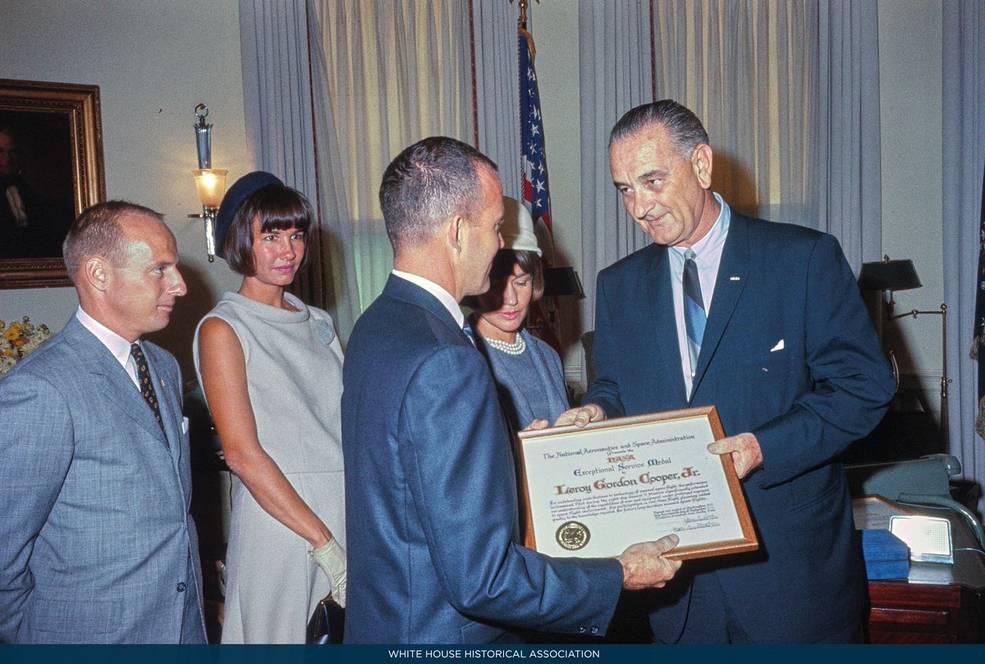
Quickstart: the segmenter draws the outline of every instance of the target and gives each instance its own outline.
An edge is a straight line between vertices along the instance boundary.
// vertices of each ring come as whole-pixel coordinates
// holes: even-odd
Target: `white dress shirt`
[[[437,298],[440,303],[444,306],[453,317],[460,328],[464,327],[465,318],[458,304],[452,295],[442,287],[435,283],[418,275],[405,272],[399,270],[393,269],[391,274],[408,281],[422,288]]]
[[[105,326],[85,312],[80,306],[77,310],[76,317],[82,325],[94,335],[112,354],[128,374],[132,382],[139,388],[136,365],[131,355],[131,343]]]
[[[695,253],[695,262],[698,272],[704,309],[707,317],[710,317],[713,295],[723,249],[729,229],[731,213],[730,208],[720,195],[712,192],[720,207],[720,213],[712,227],[704,237],[689,248]],[[690,397],[692,390],[692,377],[696,367],[691,367],[686,330],[683,301],[683,282],[684,254],[687,248],[671,246],[668,251],[675,316],[682,368],[687,395]]]

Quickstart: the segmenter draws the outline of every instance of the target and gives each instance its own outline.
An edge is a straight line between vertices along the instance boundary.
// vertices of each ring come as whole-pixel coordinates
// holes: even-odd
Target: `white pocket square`
[[[182,434],[187,434],[189,429],[189,421],[188,417],[183,416],[182,419],[181,430]]]
[[[775,352],[783,350],[785,346],[784,341],[784,339],[780,339],[770,350],[770,352]]]

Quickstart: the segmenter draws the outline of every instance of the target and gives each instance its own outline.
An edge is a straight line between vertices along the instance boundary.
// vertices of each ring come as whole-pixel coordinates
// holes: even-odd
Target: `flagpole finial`
[[[527,12],[529,4],[529,0],[516,0],[518,4],[519,12],[518,24],[522,29],[526,29],[527,17]],[[512,4],[515,0],[508,0]]]

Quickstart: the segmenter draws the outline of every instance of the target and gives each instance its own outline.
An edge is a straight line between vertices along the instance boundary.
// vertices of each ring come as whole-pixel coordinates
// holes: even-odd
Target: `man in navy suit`
[[[189,513],[191,486],[187,419],[182,418],[179,367],[171,354],[140,337],[166,327],[177,297],[185,295],[174,237],[158,213],[142,206],[114,200],[87,208],[72,225],[64,242],[65,263],[81,304],[64,329],[18,365],[0,384],[0,588],[0,643],[205,643],[200,568],[195,525]]]
[[[342,429],[345,460],[347,536],[349,555],[346,643],[483,643],[513,639],[512,627],[592,635],[604,635],[622,588],[662,587],[681,565],[661,556],[678,542],[675,535],[630,547],[616,559],[551,559],[520,546],[516,484],[510,438],[487,364],[463,330],[459,300],[488,290],[491,261],[503,244],[498,230],[503,222],[502,189],[494,163],[473,148],[450,138],[436,137],[412,145],[395,158],[384,173],[380,196],[386,228],[395,252],[394,269],[382,294],[357,321],[348,346],[344,372]]]
[[[598,277],[594,355],[597,377],[590,386],[582,409],[565,414],[561,419],[588,415],[592,420],[715,404],[728,437],[710,445],[712,453],[730,454],[743,485],[762,548],[756,553],[691,565],[652,605],[651,622],[657,640],[673,643],[778,642],[847,642],[861,640],[865,601],[865,580],[840,453],[879,423],[895,387],[852,273],[834,237],[810,229],[744,217],[710,190],[713,156],[706,132],[691,110],[665,99],[629,110],[611,131],[609,153],[612,176],[626,209],[655,243],[603,270]]]

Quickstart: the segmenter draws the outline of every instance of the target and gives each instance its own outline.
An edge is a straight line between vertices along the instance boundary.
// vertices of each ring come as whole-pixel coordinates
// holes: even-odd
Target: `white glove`
[[[324,545],[310,552],[316,562],[329,578],[331,585],[333,598],[340,606],[345,607],[346,601],[346,592],[347,572],[345,551],[333,537]]]

